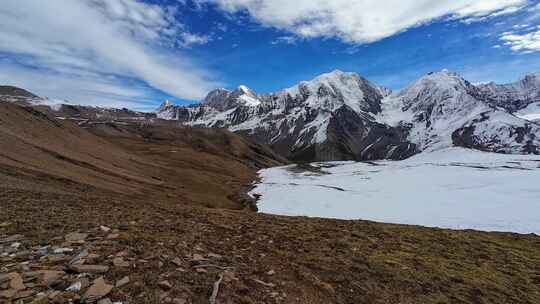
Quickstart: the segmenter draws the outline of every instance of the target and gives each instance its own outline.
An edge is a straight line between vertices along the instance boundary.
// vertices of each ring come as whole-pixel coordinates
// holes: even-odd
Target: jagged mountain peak
[[[231,93],[231,97],[232,96],[235,98],[239,97],[243,95],[248,96],[252,98],[257,98],[257,94],[252,90],[248,87],[244,85],[240,85]]]
[[[158,113],[166,111],[174,107],[174,105],[171,101],[167,99],[157,108],[155,112]]]
[[[240,92],[246,94],[253,94],[252,90],[248,87],[245,85],[239,85],[235,91]]]

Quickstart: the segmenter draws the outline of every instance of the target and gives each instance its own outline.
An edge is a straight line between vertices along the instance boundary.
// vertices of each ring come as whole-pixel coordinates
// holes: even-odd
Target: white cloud
[[[184,47],[189,47],[193,45],[201,44],[205,44],[209,42],[210,41],[210,37],[206,35],[199,35],[191,33],[185,32],[180,35],[182,39],[182,42],[180,42],[180,45]]]
[[[281,36],[279,37],[278,37],[272,41],[271,42],[272,45],[283,44],[290,44],[288,45],[296,44],[296,43],[298,40],[298,38],[294,36]]]
[[[113,100],[144,97],[144,90],[136,90],[137,96],[133,95],[128,86],[132,85],[129,80],[140,80],[152,87],[183,99],[199,99],[209,90],[220,85],[209,78],[210,73],[193,62],[191,58],[181,51],[172,47],[185,43],[183,39],[194,39],[175,19],[176,8],[145,4],[137,0],[3,0],[0,9],[0,54],[8,54],[10,71],[20,77],[27,76],[29,83],[35,82],[37,73],[46,81],[50,77],[61,80],[59,83],[76,87],[58,87],[58,89],[75,93],[78,89],[80,98],[86,97],[95,101],[104,95],[119,97]],[[119,94],[108,94],[103,82],[106,78],[115,80],[113,85]],[[10,75],[5,69],[0,69],[0,79],[9,79]],[[25,88],[24,78],[19,78],[20,85]],[[78,102],[88,102],[88,100],[78,100]],[[91,92],[97,93],[92,98]]]
[[[247,12],[256,20],[264,25],[286,30],[305,38],[318,37],[337,37],[347,42],[362,43],[372,42],[385,38],[412,27],[443,17],[448,17],[460,19],[471,18],[480,18],[495,14],[507,14],[518,10],[529,2],[525,0],[385,0],[296,0],[294,4],[287,0],[198,0],[213,3],[228,13],[235,13],[241,11]]]
[[[504,41],[504,44],[510,47],[513,51],[523,53],[530,53],[540,51],[540,29],[524,33],[504,32],[500,37],[501,40]]]

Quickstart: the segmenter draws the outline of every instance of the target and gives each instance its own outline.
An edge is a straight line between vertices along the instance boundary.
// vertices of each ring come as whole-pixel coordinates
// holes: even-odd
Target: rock
[[[113,265],[116,267],[129,267],[130,265],[130,263],[126,261],[121,257],[117,257],[113,259]]]
[[[227,270],[223,272],[223,278],[225,282],[230,282],[238,280],[235,276],[236,275],[232,272],[233,271]]]
[[[100,273],[104,273],[108,272],[109,268],[108,266],[100,265],[70,265],[69,268],[74,271],[80,273],[89,273],[93,274]]]
[[[119,252],[114,256],[119,257],[125,257],[129,255],[127,254],[129,254],[127,250],[122,250],[124,251]]]
[[[174,298],[172,301],[172,303],[177,304],[187,304],[187,300],[182,298]]]
[[[1,239],[0,240],[0,244],[5,243],[11,243],[25,239],[24,238],[24,236],[19,234],[17,234]]]
[[[129,284],[130,280],[129,276],[126,276],[116,282],[115,287],[118,288],[119,288],[125,285]]]
[[[2,228],[10,226],[12,224],[9,222],[3,222],[1,223],[0,224],[0,228]]]
[[[111,233],[113,234],[110,234],[105,238],[110,240],[114,239],[117,239],[120,235],[116,233]]]
[[[108,298],[104,298],[106,299],[102,299],[97,302],[97,304],[113,304],[113,302]]]
[[[73,264],[82,263],[84,258],[88,257],[89,253],[88,249],[83,249],[79,254],[72,259],[70,260],[69,264]]]
[[[199,273],[207,273],[207,270],[203,268],[196,268],[196,272]]]
[[[23,244],[19,242],[15,242],[13,243],[12,243],[10,247],[17,249]]]
[[[88,236],[89,235],[85,233],[81,233],[73,232],[75,233],[70,233],[65,236],[65,240],[69,242],[80,242],[85,240]]]
[[[49,303],[47,294],[43,293],[38,293],[31,303],[32,304],[45,304]]]
[[[106,233],[111,231],[111,228],[104,226],[100,226],[101,231],[106,232]]]
[[[58,297],[61,293],[60,291],[54,291],[52,292],[48,295],[48,298],[51,300],[53,300]]]
[[[62,263],[66,262],[70,260],[70,257],[62,254],[58,254],[60,255],[50,255],[43,258],[43,259],[49,263],[55,264]]]
[[[43,275],[41,283],[45,286],[49,286],[54,284],[55,283],[65,275],[65,272],[61,271],[56,271],[44,270],[46,271],[42,271],[38,272],[42,275]]]
[[[36,293],[32,290],[25,290],[17,292],[13,298],[14,299],[22,299],[30,297],[34,295]]]
[[[276,272],[273,270],[271,270],[266,273],[266,274],[272,276],[270,275],[274,275]]]
[[[94,302],[104,297],[110,293],[113,288],[113,286],[106,283],[102,276],[94,281],[92,285],[85,293],[83,297],[84,300],[88,302]]]
[[[67,291],[78,292],[80,291],[82,287],[82,283],[79,281],[78,281],[74,283],[69,286],[66,290]]]
[[[172,285],[167,281],[166,280],[158,282],[158,286],[163,289],[166,290],[168,290],[172,288]]]
[[[8,274],[0,274],[0,284],[2,284],[2,283],[10,281],[10,275]]]
[[[89,260],[93,260],[98,258],[101,256],[99,255],[100,254],[90,253],[87,258]]]
[[[255,282],[261,285],[268,287],[275,287],[275,284],[271,283],[267,283],[263,281],[256,279],[251,279]]]
[[[16,273],[11,273],[7,275],[9,275],[10,279],[9,287],[15,291],[24,290],[26,287],[23,282],[23,280],[20,274]]]
[[[182,266],[182,260],[179,258],[177,257],[170,262],[172,263],[176,266],[178,267]]]
[[[56,254],[70,253],[71,252],[75,250],[71,248],[57,248],[52,251]]]
[[[192,260],[192,261],[197,262],[207,261],[207,259],[203,256],[200,254],[196,254],[198,253],[194,254],[193,253]]]
[[[10,299],[14,297],[17,291],[8,289],[9,290],[6,290],[0,291],[0,299]]]
[[[208,256],[209,258],[213,258],[220,259],[223,257],[221,255],[213,253],[209,253]]]

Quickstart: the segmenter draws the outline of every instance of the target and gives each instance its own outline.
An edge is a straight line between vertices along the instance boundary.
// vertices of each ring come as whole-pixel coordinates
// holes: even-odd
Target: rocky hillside
[[[498,85],[492,84],[475,86],[456,74],[446,71],[428,74],[400,91],[393,93],[368,81],[357,74],[334,71],[276,93],[258,94],[243,85],[232,91],[221,89],[210,92],[202,103],[189,106],[175,106],[170,103],[163,104],[157,111],[157,116],[164,119],[175,120],[191,126],[227,128],[231,131],[246,135],[256,141],[270,145],[274,150],[290,159],[311,161],[342,160],[401,159],[427,149],[438,149],[454,145],[504,153],[539,153],[540,126],[534,122],[539,105],[540,88],[536,75],[529,75],[518,83],[509,85]]]

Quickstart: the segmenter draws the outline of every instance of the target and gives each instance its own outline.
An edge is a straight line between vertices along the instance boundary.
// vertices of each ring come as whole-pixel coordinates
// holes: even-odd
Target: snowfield
[[[315,163],[308,166],[289,166],[260,170],[261,181],[250,194],[254,196],[261,195],[258,204],[260,212],[273,214],[348,219],[362,219],[390,223],[409,224],[456,229],[469,229],[540,234],[540,156],[494,154],[459,148],[450,148],[442,150],[422,153],[403,161],[348,162]]]

